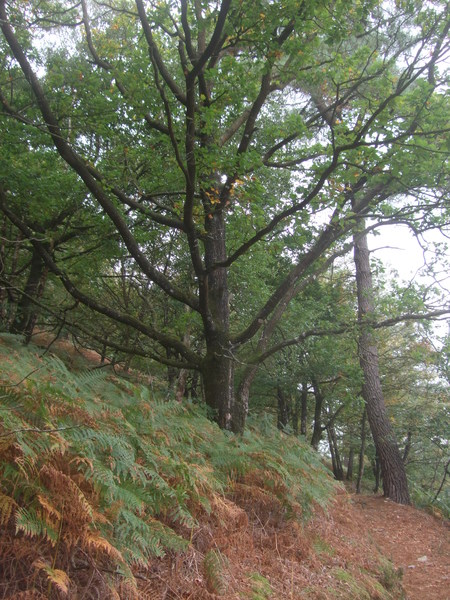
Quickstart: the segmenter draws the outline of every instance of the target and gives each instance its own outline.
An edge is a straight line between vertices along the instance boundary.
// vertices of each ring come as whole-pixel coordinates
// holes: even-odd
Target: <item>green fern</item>
[[[204,566],[205,576],[208,592],[221,596],[225,594],[227,590],[227,583],[225,575],[225,571],[227,564],[227,558],[218,550],[209,550],[204,557]]]
[[[252,588],[251,596],[251,600],[267,600],[271,597],[272,593],[272,588],[269,581],[263,576],[258,573],[251,573],[250,577]]]
[[[43,538],[50,542],[53,546],[56,544],[58,537],[58,532],[46,522],[42,515],[37,514],[32,508],[28,510],[23,507],[19,507],[16,512],[16,531],[21,532],[26,536]]]
[[[250,428],[241,439],[224,432],[205,418],[202,408],[155,400],[147,387],[133,385],[99,371],[71,373],[61,360],[50,356],[39,357],[31,348],[18,347],[16,339],[3,338],[15,355],[12,361],[0,363],[0,441],[0,535],[8,520],[15,519],[17,534],[36,544],[36,557],[47,546],[52,553],[73,552],[80,546],[93,563],[107,561],[112,574],[111,585],[118,585],[121,572],[133,586],[132,570],[135,565],[145,566],[152,556],[163,556],[166,551],[181,552],[189,546],[191,533],[197,526],[196,516],[202,510],[209,510],[216,494],[229,494],[234,484],[252,475],[265,494],[274,496],[290,515],[306,514],[313,502],[325,503],[334,486],[312,451],[293,437],[282,434],[268,421],[250,423]],[[204,568],[210,589],[216,594],[226,593],[226,559],[217,549],[205,555]],[[19,382],[27,373],[33,373],[17,387],[10,387],[9,382]]]

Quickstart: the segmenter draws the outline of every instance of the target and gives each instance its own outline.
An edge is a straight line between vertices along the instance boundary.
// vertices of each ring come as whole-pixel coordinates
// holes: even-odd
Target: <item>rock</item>
[[[422,562],[424,563],[428,561],[428,557],[425,555],[420,557],[417,560],[417,562]]]

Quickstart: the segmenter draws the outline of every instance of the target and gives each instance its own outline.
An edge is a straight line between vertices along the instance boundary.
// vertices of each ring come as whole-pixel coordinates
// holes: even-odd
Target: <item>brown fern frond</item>
[[[5,525],[9,520],[11,516],[13,509],[18,506],[13,498],[9,496],[4,494],[0,490],[0,525]]]
[[[48,563],[41,559],[37,559],[33,562],[32,567],[38,571],[43,570],[45,573],[50,583],[56,587],[58,591],[65,595],[69,593],[70,580],[66,572],[59,569],[52,568]]]
[[[125,563],[125,559],[119,550],[97,532],[87,531],[84,534],[81,540],[81,544],[90,551],[106,555],[117,562]]]
[[[41,480],[52,493],[54,500],[57,500],[60,505],[64,507],[64,521],[68,524],[73,524],[77,532],[76,538],[82,529],[92,522],[93,518],[93,508],[83,492],[71,477],[58,469],[51,465],[44,465],[40,471]]]
[[[37,498],[38,502],[50,518],[54,518],[58,523],[61,519],[61,513],[51,504],[49,500],[42,495],[38,493]]]

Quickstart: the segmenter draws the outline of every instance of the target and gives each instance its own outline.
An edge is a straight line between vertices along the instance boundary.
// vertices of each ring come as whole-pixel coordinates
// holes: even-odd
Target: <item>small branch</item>
[[[444,471],[444,475],[439,488],[436,494],[433,499],[433,502],[435,502],[443,488],[447,475],[449,471],[450,461],[450,459],[449,459],[446,464],[445,470]]]
[[[12,388],[17,387],[27,379],[33,374],[37,372],[43,368],[43,366],[40,366],[30,372],[22,378],[19,382],[12,384],[1,384],[5,387],[8,388]]]

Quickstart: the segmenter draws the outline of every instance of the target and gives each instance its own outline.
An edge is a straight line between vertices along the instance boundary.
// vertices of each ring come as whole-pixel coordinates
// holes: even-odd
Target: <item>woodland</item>
[[[206,595],[154,595],[136,591],[151,558],[193,552],[192,539],[201,515],[219,515],[239,527],[252,502],[286,518],[313,518],[315,507],[324,511],[340,480],[357,491],[373,490],[398,503],[427,507],[449,517],[449,393],[450,359],[448,270],[450,130],[448,80],[450,15],[446,1],[314,0],[0,0],[0,471],[1,593],[3,598],[83,597],[154,598],[206,598],[227,594],[225,553],[200,539],[190,560],[201,555]],[[427,258],[423,277],[406,280],[384,266],[372,249],[380,231],[407,227]],[[262,575],[250,575],[247,598],[270,598],[270,586]],[[387,585],[376,594],[365,579],[367,598],[397,598]],[[21,577],[12,576],[20,562]]]

